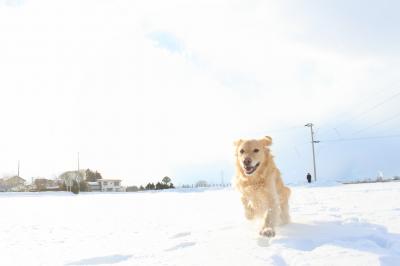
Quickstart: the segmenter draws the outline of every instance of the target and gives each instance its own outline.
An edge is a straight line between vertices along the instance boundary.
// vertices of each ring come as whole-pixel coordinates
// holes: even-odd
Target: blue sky
[[[233,140],[240,138],[257,138],[268,134],[274,139],[273,152],[286,180],[292,182],[304,181],[306,171],[311,171],[311,152],[309,130],[303,125],[312,121],[316,126],[316,139],[335,141],[317,144],[318,173],[321,179],[376,176],[380,170],[387,176],[400,175],[396,154],[400,147],[400,138],[383,138],[342,141],[337,139],[377,137],[400,134],[399,97],[400,88],[399,19],[396,13],[400,5],[395,1],[302,1],[196,1],[189,4],[182,0],[134,2],[126,0],[104,1],[0,1],[0,99],[0,118],[5,129],[1,134],[0,175],[15,174],[17,161],[21,159],[21,175],[27,179],[39,176],[53,177],[64,171],[76,168],[77,151],[81,153],[81,167],[99,170],[106,177],[124,178],[126,184],[140,184],[157,181],[167,174],[178,184],[190,183],[202,179],[219,183],[222,170],[226,180],[233,176]]]
[[[155,31],[150,33],[149,32],[148,38],[154,41],[156,46],[162,49],[165,49],[173,53],[182,53],[184,49],[183,45],[179,39],[174,35],[171,33],[164,31]]]

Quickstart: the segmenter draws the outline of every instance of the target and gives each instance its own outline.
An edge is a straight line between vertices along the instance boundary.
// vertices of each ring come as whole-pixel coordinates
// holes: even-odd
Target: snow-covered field
[[[190,192],[159,192],[108,194],[81,194],[77,196],[66,193],[0,193],[1,214],[0,221],[0,265],[186,265],[400,265],[400,183],[371,184],[327,186],[304,186],[292,187],[291,209],[292,223],[278,230],[277,237],[270,241],[258,236],[258,223],[245,221],[237,192],[231,189]]]

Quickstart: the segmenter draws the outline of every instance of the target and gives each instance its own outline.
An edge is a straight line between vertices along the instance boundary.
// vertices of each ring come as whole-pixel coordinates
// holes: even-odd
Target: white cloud
[[[128,1],[25,1],[20,7],[0,6],[0,74],[1,119],[5,128],[0,141],[3,151],[0,157],[3,172],[12,172],[18,159],[22,160],[22,176],[48,175],[76,167],[75,160],[77,150],[81,152],[82,166],[96,169],[110,177],[122,177],[130,184],[156,180],[165,175],[177,175],[182,183],[186,176],[179,176],[179,168],[184,168],[187,175],[188,165],[202,165],[232,161],[232,140],[239,137],[265,135],[270,129],[303,124],[312,120],[318,124],[333,122],[330,118],[344,108],[356,113],[351,107],[358,99],[360,94],[368,94],[393,81],[398,67],[396,61],[373,54],[350,54],[296,37],[307,29],[307,23],[296,23],[276,1],[201,1],[189,4],[185,1],[148,1],[144,3]],[[276,134],[277,143],[292,148],[298,137],[294,141]],[[278,153],[285,155],[278,144]]]

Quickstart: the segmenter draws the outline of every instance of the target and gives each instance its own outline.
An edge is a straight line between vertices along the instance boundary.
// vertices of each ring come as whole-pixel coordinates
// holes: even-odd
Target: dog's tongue
[[[249,166],[246,166],[245,169],[248,173],[249,172],[253,170],[253,167]]]

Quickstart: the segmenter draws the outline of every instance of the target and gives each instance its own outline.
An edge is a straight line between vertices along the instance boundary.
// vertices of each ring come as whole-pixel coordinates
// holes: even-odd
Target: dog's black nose
[[[251,159],[247,157],[248,158],[245,158],[243,162],[245,166],[247,166],[251,164]]]

